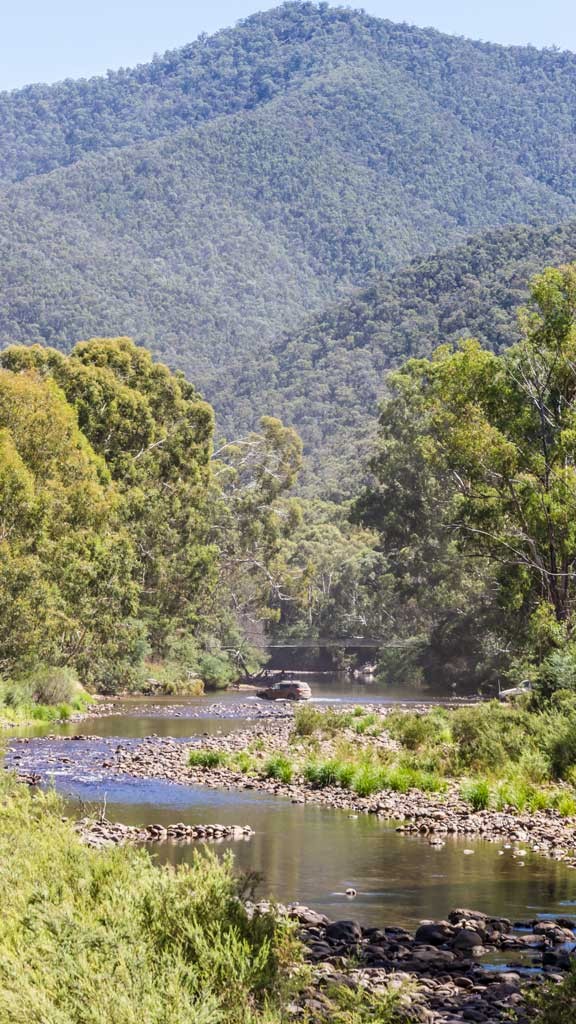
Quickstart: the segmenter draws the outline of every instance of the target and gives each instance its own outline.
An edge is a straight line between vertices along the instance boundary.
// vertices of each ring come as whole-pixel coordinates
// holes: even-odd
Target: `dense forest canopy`
[[[367,287],[313,317],[295,331],[283,334],[264,363],[255,355],[235,363],[229,375],[230,384],[221,391],[218,405],[226,420],[234,415],[239,422],[249,422],[255,397],[297,428],[305,444],[306,466],[300,489],[310,496],[320,492],[336,499],[353,494],[362,473],[375,432],[378,402],[387,392],[387,372],[408,357],[429,355],[439,344],[458,341],[462,337],[475,337],[497,354],[521,338],[517,312],[528,301],[530,276],[548,264],[560,264],[576,260],[576,222],[572,221],[549,228],[511,227],[483,234],[452,250],[421,260],[416,260],[391,274],[380,275]]]
[[[219,403],[229,360],[254,354],[263,363],[273,339],[376,274],[490,228],[511,223],[558,222],[574,216],[574,55],[476,43],[373,18],[361,12],[297,2],[254,17],[132,71],[123,70],[99,79],[32,87],[0,96],[0,160],[4,181],[0,194],[0,344],[37,342],[68,350],[82,337],[130,335],[195,380],[215,406],[228,432],[244,424]]]
[[[107,689],[141,684],[157,662],[176,678],[199,677],[206,683],[225,684],[250,664],[251,653],[243,639],[244,625],[275,614],[280,539],[290,532],[291,519],[282,519],[275,506],[292,484],[300,467],[301,445],[296,433],[270,417],[262,419],[262,431],[213,452],[213,412],[184,377],[153,361],[149,353],[126,338],[80,342],[69,355],[38,346],[12,346],[3,351],[0,361],[0,677],[18,677],[45,665],[75,668],[83,681]]]
[[[575,421],[576,263],[536,275],[531,284],[531,301],[520,317],[521,341],[497,355],[472,338],[438,347],[429,358],[411,358],[389,378],[390,394],[381,407],[377,448],[371,464],[373,479],[355,505],[354,518],[380,535],[375,547],[387,569],[379,591],[394,633],[420,639],[402,670],[430,681],[439,678],[493,683],[498,674],[533,678],[551,689],[574,685],[575,580],[576,576],[575,492],[576,472]]]

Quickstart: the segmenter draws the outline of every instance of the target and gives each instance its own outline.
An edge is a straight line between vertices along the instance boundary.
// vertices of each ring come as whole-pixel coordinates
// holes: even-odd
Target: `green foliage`
[[[69,823],[62,821],[62,808],[53,794],[33,796],[4,773],[1,796],[0,845],[0,883],[11,894],[0,921],[0,1020],[21,1024],[25,1021],[86,1020],[98,1024],[109,1021],[131,1024],[136,1020],[162,1024],[281,1024],[283,1003],[289,998],[288,970],[298,963],[298,950],[288,927],[267,914],[249,917],[241,903],[242,887],[232,874],[230,857],[222,860],[209,853],[197,854],[190,866],[181,866],[177,872],[155,867],[147,854],[133,850],[93,851],[82,845]]]
[[[294,714],[294,731],[297,736],[307,737],[312,735],[321,725],[322,714],[318,710],[308,705],[303,705],[296,707]]]
[[[370,761],[365,761],[354,773],[351,783],[351,787],[358,796],[364,797],[369,796],[385,788],[385,779],[382,766]]]
[[[371,465],[375,479],[355,508],[357,518],[376,529],[394,581],[383,589],[384,600],[395,605],[390,624],[397,635],[421,634],[418,658],[427,681],[454,676],[455,686],[462,677],[494,684],[498,675],[524,673],[549,694],[556,686],[571,686],[573,672],[569,646],[574,605],[573,564],[576,559],[575,494],[576,470],[574,383],[574,347],[576,343],[576,264],[547,270],[531,282],[531,305],[521,315],[522,340],[499,356],[470,339],[438,348],[429,359],[412,359],[388,378],[392,395],[382,406],[379,444]],[[552,656],[556,650],[566,650],[565,657]]]
[[[415,713],[393,712],[386,717],[386,728],[391,736],[401,741],[402,745],[409,750],[414,751],[429,743],[441,744],[450,741],[452,737],[450,726],[450,713],[440,708],[431,710],[425,714]]]
[[[254,759],[247,751],[242,751],[231,755],[230,761],[230,767],[244,774],[254,774],[256,770],[256,764]]]
[[[0,576],[2,583],[1,670],[20,673],[36,661],[74,665],[84,681],[94,682],[104,690],[134,683],[149,647],[161,652],[166,632],[180,626],[193,627],[214,578],[216,551],[205,543],[212,420],[210,410],[186,381],[174,375],[127,339],[101,339],[78,345],[68,358],[51,349],[10,347],[2,355],[0,374],[0,452],[3,522],[0,544]]]
[[[534,992],[529,997],[531,1008],[534,1012],[533,1018],[536,1024],[571,1024],[576,1013],[576,967],[572,966],[570,971],[560,984],[550,981]]]
[[[486,251],[480,287],[454,259],[447,268],[466,300],[441,302],[424,266],[408,308],[378,327],[379,316],[366,316],[368,344],[359,330],[331,338],[332,313],[320,346],[283,346],[278,365],[263,366],[272,338],[372,275],[496,225],[557,221],[574,215],[574,58],[571,54],[487,45],[374,18],[362,12],[311,3],[286,4],[130,71],[125,69],[98,79],[33,87],[0,96],[0,174],[4,183],[0,217],[0,241],[6,273],[1,322],[1,339],[71,346],[77,338],[115,332],[120,323],[173,364],[194,375],[228,423],[252,427],[267,379],[291,408],[290,422],[304,429],[309,446],[347,429],[365,435],[364,409],[374,404],[383,368],[419,344],[460,333],[483,305],[484,288],[506,288],[500,336],[509,334],[508,301],[518,290],[513,269],[492,282],[500,264]],[[333,460],[319,457],[336,492],[344,486]],[[241,375],[233,360],[253,352]],[[340,454],[336,435],[330,453]]]
[[[461,792],[463,799],[470,803],[474,811],[478,811],[487,809],[490,803],[491,793],[489,783],[485,780],[482,779],[466,784],[462,787]]]
[[[230,662],[225,655],[212,653],[203,655],[199,662],[199,674],[207,690],[211,690],[226,689],[237,676],[237,674]]]
[[[263,774],[265,778],[274,779],[287,784],[291,782],[293,777],[293,766],[289,758],[281,754],[273,756],[266,761],[263,767]]]
[[[206,750],[191,750],[189,754],[189,766],[210,769],[226,765],[228,758],[226,754],[220,751]]]
[[[51,667],[45,666],[37,669],[23,678],[19,678],[15,683],[13,692],[18,693],[24,698],[39,704],[56,705],[60,703],[70,703],[83,694],[76,672],[72,669],[64,667]]]
[[[153,693],[159,690],[164,694],[179,696],[200,696],[204,691],[204,684],[187,666],[178,661],[168,661],[161,664],[147,666],[147,679],[141,689]]]
[[[406,1001],[411,989],[410,984],[405,984],[399,988],[394,987],[376,994],[368,992],[361,987],[355,989],[350,987],[329,985],[326,992],[328,1003],[327,1018],[334,1024],[409,1024],[411,1014]]]

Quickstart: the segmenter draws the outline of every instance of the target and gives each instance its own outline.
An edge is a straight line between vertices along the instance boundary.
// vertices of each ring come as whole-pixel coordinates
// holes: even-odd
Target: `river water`
[[[246,728],[258,722],[244,717],[238,704],[250,703],[244,692],[182,700],[141,699],[118,702],[111,716],[26,731],[30,742],[10,744],[7,763],[22,770],[39,772],[45,783],[55,785],[66,799],[70,814],[77,816],[106,807],[106,817],[130,824],[211,823],[251,825],[256,835],[245,841],[218,844],[218,850],[233,849],[237,868],[261,873],[260,894],[287,902],[300,901],[335,918],[351,917],[364,924],[413,926],[422,919],[446,917],[450,909],[462,905],[522,921],[542,915],[576,915],[576,873],[559,863],[531,854],[516,858],[511,850],[497,844],[449,839],[441,849],[431,847],[424,838],[399,835],[392,824],[366,816],[351,817],[346,813],[310,804],[301,805],[252,790],[233,791],[116,776],[102,766],[103,760],[111,759],[118,743],[130,744],[152,734],[201,743],[202,736]],[[323,675],[311,680],[315,701],[362,702],[406,700],[406,695]],[[153,848],[153,857],[176,865],[190,859],[196,846],[167,843]],[[357,897],[350,901],[344,891],[350,886],[357,890]],[[64,738],[76,735],[90,736],[81,742]]]

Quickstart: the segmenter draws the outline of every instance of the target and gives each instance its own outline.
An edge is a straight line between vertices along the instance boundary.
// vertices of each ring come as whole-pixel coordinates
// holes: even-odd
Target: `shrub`
[[[241,900],[243,888],[233,875],[230,856],[221,859],[211,852],[195,853],[190,866],[182,865],[175,871],[155,866],[147,853],[128,848],[94,851],[81,844],[70,823],[61,821],[62,805],[53,794],[33,796],[6,774],[0,781],[0,886],[11,894],[0,916],[0,1021],[76,1021],[163,1024],[278,1024],[295,984],[287,977],[300,958],[291,927],[268,914],[248,915]]]
[[[536,685],[537,691],[545,697],[549,697],[557,691],[576,691],[576,647],[568,644],[565,648],[552,651],[544,660],[540,666]]]
[[[304,706],[296,708],[294,716],[294,731],[297,736],[310,736],[319,728],[322,715],[317,709],[309,706]]]
[[[569,793],[564,792],[560,793],[557,793],[552,804],[558,812],[563,816],[570,817],[576,815],[576,800],[575,796]]]
[[[451,739],[450,720],[447,712],[443,709],[436,709],[426,714],[397,712],[387,717],[386,726],[391,735],[400,741],[403,746],[410,750],[415,750],[427,744],[449,743]]]
[[[156,692],[160,690],[163,694],[179,696],[200,696],[204,691],[204,684],[195,672],[183,663],[172,660],[168,660],[161,663],[147,665],[147,676],[142,685],[143,692]]]
[[[209,750],[192,750],[189,754],[189,765],[192,767],[208,768],[213,768],[225,765],[228,759],[224,752]]]
[[[279,754],[270,758],[265,764],[263,768],[263,773],[265,777],[277,780],[288,784],[292,781],[293,775],[293,767],[289,759],[285,755]]]
[[[576,966],[573,965],[570,971],[559,985],[553,982],[545,983],[540,990],[529,994],[529,1000],[536,1013],[530,1015],[535,1024],[572,1024],[576,1018]]]
[[[549,753],[551,768],[554,777],[560,779],[566,778],[569,772],[576,764],[576,719],[559,722],[555,735],[550,739]]]
[[[236,770],[246,774],[252,773],[255,769],[255,762],[251,755],[245,751],[234,754],[232,760],[232,765]]]
[[[54,705],[66,703],[70,703],[82,693],[76,672],[71,669],[45,666],[28,675],[23,681],[26,691],[32,694],[32,699],[39,704]]]
[[[226,689],[234,682],[237,676],[237,671],[224,654],[205,654],[200,658],[198,669],[199,675],[208,690]]]
[[[457,747],[457,759],[461,768],[492,772],[500,765],[518,761],[525,750],[529,739],[530,725],[530,713],[494,702],[458,709],[452,713],[451,723],[453,739]]]
[[[382,730],[377,728],[379,724],[378,717],[375,713],[369,713],[353,722],[353,727],[354,731],[359,734],[365,734],[370,730],[373,735]]]
[[[344,788],[349,788],[354,777],[355,769],[353,765],[342,760],[336,758],[322,762],[312,761],[305,765],[304,776],[307,782],[315,788],[325,788],[329,786],[340,786]]]

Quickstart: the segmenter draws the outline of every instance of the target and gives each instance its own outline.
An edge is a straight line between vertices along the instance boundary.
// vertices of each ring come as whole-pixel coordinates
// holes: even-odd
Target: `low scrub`
[[[74,671],[64,668],[42,667],[15,680],[0,681],[0,719],[8,723],[21,724],[27,722],[51,722],[69,719],[74,712],[84,711],[92,699],[82,688]]]
[[[546,983],[536,992],[529,993],[528,997],[531,1008],[531,1018],[535,1024],[573,1024],[576,1019],[576,966],[573,967],[560,984],[550,981]]]
[[[224,766],[228,760],[227,754],[223,752],[214,750],[192,750],[189,754],[189,766],[209,769]]]
[[[268,914],[248,916],[242,903],[243,887],[233,876],[231,858],[196,852],[191,865],[174,871],[155,866],[147,853],[128,848],[94,852],[80,843],[69,823],[62,821],[62,806],[53,794],[34,796],[7,775],[0,780],[0,885],[10,896],[0,917],[0,1022],[57,1021],[126,1024],[281,1024],[296,981],[288,979],[299,962],[299,948],[290,927]]]
[[[201,679],[192,671],[182,664],[174,661],[166,661],[162,663],[150,665],[148,677],[142,687],[144,691],[155,693],[159,692],[166,695],[190,697],[203,695],[204,685]]]
[[[414,760],[448,776],[471,776],[477,780],[487,779],[491,788],[496,781],[502,783],[502,791],[497,798],[490,789],[489,800],[503,804],[509,793],[507,805],[522,809],[551,798],[540,795],[541,788],[559,781],[572,782],[576,780],[576,694],[559,692],[544,706],[520,704],[508,706],[495,701],[449,711],[438,709],[426,714],[396,712],[388,717],[386,726],[392,736]],[[486,782],[466,783],[465,790],[472,804],[487,802]]]

